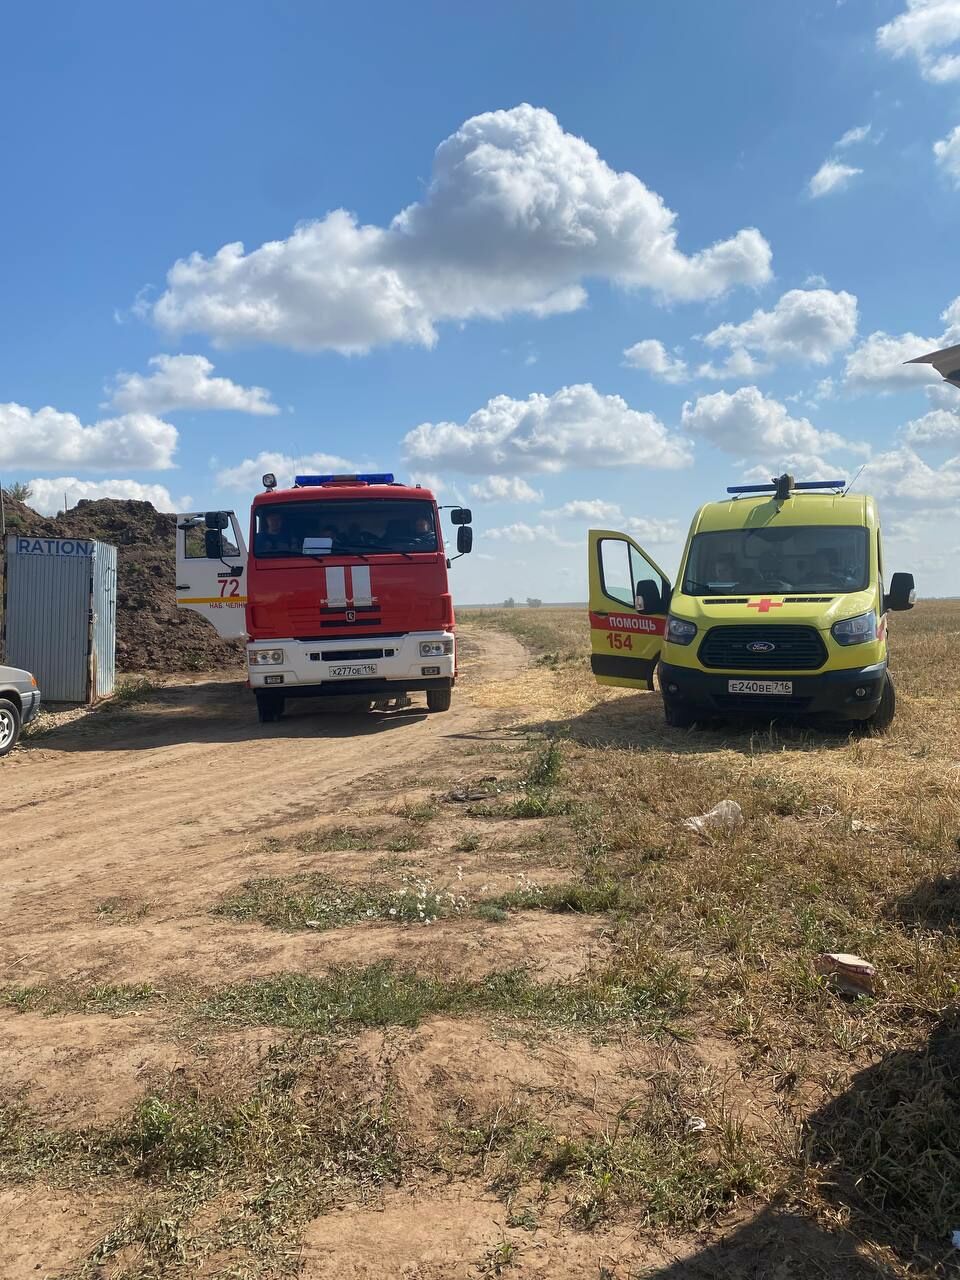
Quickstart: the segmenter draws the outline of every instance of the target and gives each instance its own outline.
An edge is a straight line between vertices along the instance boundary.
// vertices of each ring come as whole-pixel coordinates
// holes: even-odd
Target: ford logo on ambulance
[[[763,654],[772,652],[776,649],[776,645],[768,641],[754,641],[746,646],[747,651],[752,653]]]

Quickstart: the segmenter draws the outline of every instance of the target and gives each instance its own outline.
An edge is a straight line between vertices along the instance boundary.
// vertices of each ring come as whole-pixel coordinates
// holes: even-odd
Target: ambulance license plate
[[[728,693],[755,695],[792,696],[793,690],[792,681],[775,680],[731,679],[728,683]]]
[[[328,674],[330,678],[355,678],[373,676],[377,676],[378,670],[376,663],[354,663],[346,665],[334,665],[329,667]]]

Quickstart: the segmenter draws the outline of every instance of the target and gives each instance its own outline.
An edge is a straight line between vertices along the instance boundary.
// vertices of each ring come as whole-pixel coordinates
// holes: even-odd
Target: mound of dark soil
[[[109,499],[80,501],[77,506],[52,518],[41,516],[26,505],[5,497],[7,533],[32,534],[43,537],[93,539],[118,547],[117,669],[124,672],[175,672],[212,670],[242,666],[244,658],[243,644],[223,641],[210,626],[192,611],[177,609],[175,586],[175,515],[157,512],[150,502]]]

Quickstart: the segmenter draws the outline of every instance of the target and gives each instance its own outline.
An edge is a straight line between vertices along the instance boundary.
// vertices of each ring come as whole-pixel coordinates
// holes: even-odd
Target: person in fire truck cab
[[[415,519],[412,540],[418,550],[431,551],[436,550],[437,543],[435,530],[431,521],[424,516]]]
[[[262,522],[256,536],[256,553],[262,555],[281,554],[287,552],[293,552],[295,548],[294,541],[286,527],[282,512],[268,510],[262,517]]]

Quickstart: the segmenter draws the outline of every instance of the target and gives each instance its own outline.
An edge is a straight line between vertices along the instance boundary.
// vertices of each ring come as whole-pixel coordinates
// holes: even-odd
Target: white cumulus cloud
[[[960,343],[960,295],[942,311],[940,318],[945,327],[940,337],[920,336],[910,332],[894,336],[883,331],[873,332],[847,356],[844,380],[845,388],[855,391],[894,391],[925,384],[941,384],[940,376],[931,365],[904,363],[937,349]]]
[[[161,354],[151,358],[148,363],[153,372],[147,374],[119,372],[110,388],[112,406],[122,410],[161,413],[176,409],[191,410],[233,410],[256,415],[275,415],[281,411],[270,400],[270,393],[262,387],[243,387],[224,377],[212,377],[214,365],[203,356],[183,354],[175,355]]]
[[[950,506],[960,500],[960,457],[953,457],[938,467],[933,467],[921,458],[908,444],[899,449],[883,452],[870,460],[861,477],[857,487],[880,498],[893,499],[904,505],[924,509]]]
[[[679,383],[687,380],[689,376],[688,366],[684,360],[670,354],[662,342],[656,339],[646,339],[638,342],[624,350],[624,362],[627,366],[649,372],[652,376],[669,383]]]
[[[65,495],[68,507],[74,507],[79,501],[107,498],[148,501],[160,512],[172,512],[188,510],[192,504],[188,496],[173,498],[167,488],[161,485],[141,483],[130,479],[110,479],[87,481],[71,476],[53,478],[35,478],[28,481],[32,494],[28,504],[42,514],[51,515],[62,509]]]
[[[960,0],[907,0],[906,9],[877,30],[878,47],[897,58],[911,56],[915,58],[924,77],[930,81],[942,83],[960,79]]]
[[[0,466],[19,470],[34,468],[47,471],[64,466],[85,469],[124,467],[153,470],[171,468],[178,437],[175,427],[148,413],[130,413],[84,426],[75,414],[59,411],[49,406],[33,411],[16,403],[0,404]]]
[[[951,447],[960,447],[960,409],[952,411],[940,407],[931,411],[919,418],[908,423],[904,431],[904,437],[909,443],[934,445]]]
[[[937,163],[944,172],[956,185],[960,188],[960,126],[956,126],[944,139],[935,142],[933,149]]]
[[[791,417],[785,405],[764,395],[754,386],[748,386],[731,393],[720,391],[684,404],[681,417],[682,426],[692,436],[705,440],[721,450],[746,459],[777,464],[792,456],[800,456],[808,460],[828,448],[850,447],[843,438],[831,432],[818,430],[807,419]]]
[[[520,477],[491,475],[479,483],[469,485],[469,492],[474,499],[485,501],[542,502],[542,493],[535,489]]]
[[[863,170],[857,167],[846,164],[833,158],[829,158],[821,166],[809,181],[808,192],[811,198],[820,198],[832,192],[842,190],[850,184],[853,178],[862,174]]]
[[[822,289],[795,289],[784,293],[770,312],[758,308],[749,319],[739,324],[722,324],[709,333],[702,339],[707,346],[754,350],[771,359],[799,361],[814,364],[826,364],[841,350],[849,346],[856,335],[858,312],[857,297],[847,292]]]
[[[409,460],[470,473],[507,474],[562,471],[567,469],[636,466],[675,468],[687,466],[692,459],[688,443],[670,432],[653,414],[632,409],[621,396],[600,394],[590,383],[565,387],[550,395],[535,393],[521,401],[505,395],[496,396],[462,423],[449,422],[423,423],[407,434],[403,443]]]
[[[248,253],[239,242],[225,245],[209,259],[196,252],[169,269],[166,292],[149,309],[157,325],[171,332],[205,332],[220,344],[257,339],[304,350],[332,349],[349,353],[396,341],[432,345],[438,322],[525,312],[539,316],[575,310],[586,302],[585,279],[603,278],[623,287],[646,287],[667,299],[711,299],[738,285],[760,285],[771,277],[771,247],[753,227],[690,254],[679,248],[676,214],[634,174],[614,171],[586,141],[564,131],[551,112],[525,105],[472,117],[436,148],[431,179],[422,200],[401,211],[387,227],[361,225],[353,214],[340,208]]]
[[[598,522],[623,519],[623,514],[619,504],[599,499],[577,499],[566,502],[558,508],[541,512],[544,517],[583,520]]]
[[[354,474],[358,469],[355,464],[339,456],[322,453],[294,456],[265,451],[252,458],[245,459],[231,468],[216,468],[215,477],[218,487],[247,491],[262,489],[262,475],[269,473],[275,474],[279,488],[291,487],[296,474]]]
[[[579,544],[563,539],[553,528],[540,524],[533,526],[523,522],[519,522],[508,526],[498,527],[484,531],[483,538],[495,541],[504,541],[517,544],[547,543],[564,547],[573,547]]]

